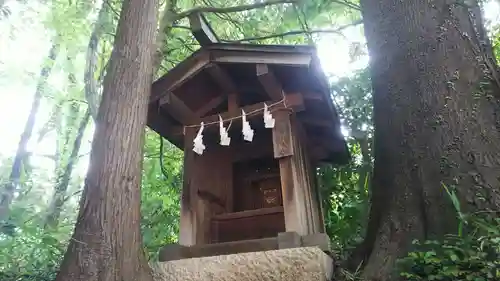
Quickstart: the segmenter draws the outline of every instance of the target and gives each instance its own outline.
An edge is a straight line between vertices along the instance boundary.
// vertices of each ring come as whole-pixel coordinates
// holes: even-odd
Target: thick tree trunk
[[[368,280],[390,280],[394,272],[395,260],[409,250],[413,239],[426,239],[439,238],[448,233],[457,233],[457,215],[441,184],[456,190],[463,210],[467,212],[500,208],[499,180],[500,170],[500,121],[498,100],[493,97],[493,93],[498,90],[491,78],[490,69],[485,66],[480,46],[474,44],[475,34],[467,8],[454,1],[438,0],[432,1],[418,0],[410,1],[388,0],[373,1],[365,0],[361,3],[369,52],[373,89],[375,136],[375,162],[370,219],[364,246],[365,262],[364,277]]]
[[[50,75],[55,60],[59,51],[59,44],[57,42],[53,44],[49,52],[48,59],[42,67],[38,80],[29,115],[20,138],[8,182],[4,185],[0,191],[0,221],[8,219],[10,205],[14,197],[15,191],[19,184],[22,172],[23,163],[27,154],[27,145],[32,135],[36,117],[42,96],[46,85],[47,79]]]
[[[79,213],[74,233],[56,279],[58,281],[144,281],[153,280],[142,249],[140,227],[140,185],[143,138],[147,112],[147,106],[152,78],[153,43],[156,25],[157,4],[155,0],[125,0],[123,5],[109,68],[105,77],[102,101],[99,109],[90,159],[90,166],[81,200]]]
[[[63,207],[65,200],[66,202],[67,191],[70,181],[72,172],[75,165],[78,159],[78,153],[80,149],[84,134],[86,128],[90,120],[90,108],[88,108],[85,113],[80,123],[78,128],[76,137],[73,144],[71,152],[64,168],[58,174],[54,191],[48,212],[45,221],[45,228],[54,228],[58,225],[62,207]]]

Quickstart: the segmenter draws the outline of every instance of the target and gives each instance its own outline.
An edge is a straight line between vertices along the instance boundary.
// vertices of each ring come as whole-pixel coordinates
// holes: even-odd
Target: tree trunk
[[[56,42],[52,46],[49,52],[48,59],[44,64],[41,69],[31,107],[29,114],[19,141],[18,146],[11,170],[9,180],[2,188],[0,195],[0,221],[8,219],[10,205],[13,199],[15,191],[19,184],[22,172],[22,168],[27,152],[27,145],[32,135],[36,117],[42,96],[46,86],[47,79],[50,75],[55,60],[59,51],[59,45],[56,38]]]
[[[373,1],[363,0],[361,4],[369,53],[373,88],[374,123],[375,127],[375,161],[370,218],[363,249],[365,258],[364,279],[369,280],[395,280],[394,272],[395,260],[409,251],[413,239],[440,239],[444,234],[457,232],[457,214],[441,184],[456,190],[463,212],[500,208],[499,178],[500,172],[500,130],[499,104],[493,93],[498,90],[491,81],[491,71],[485,64],[481,48],[474,43],[475,32],[466,7],[454,1],[440,0],[430,1],[418,0],[410,1],[388,0]]]
[[[86,128],[90,120],[90,108],[88,108],[85,113],[78,127],[77,134],[72,147],[71,153],[62,172],[59,172],[56,180],[56,184],[48,212],[45,221],[45,228],[55,228],[58,224],[61,210],[66,200],[66,194],[70,181],[72,172],[75,165],[78,159],[78,153],[80,149],[84,134]]]
[[[84,75],[85,93],[85,97],[89,105],[90,111],[93,119],[96,119],[100,100],[98,88],[98,82],[95,76],[98,60],[98,47],[101,37],[105,31],[108,20],[108,14],[109,10],[108,7],[109,3],[107,1],[103,1],[101,8],[99,11],[98,17],[91,34],[87,49],[85,70]]]
[[[98,113],[95,132],[90,159],[90,165],[83,192],[75,230],[55,281],[145,281],[152,280],[151,271],[147,264],[141,243],[140,222],[140,183],[142,160],[142,150],[147,112],[147,106],[152,80],[153,44],[156,25],[157,5],[156,0],[125,0],[123,4],[112,55],[107,73],[105,77],[102,101]]]
[[[175,9],[177,4],[177,0],[166,0],[164,9],[161,16],[158,34],[156,38],[154,59],[153,60],[153,75],[157,74],[160,68],[164,58],[164,53],[168,52],[168,46],[165,41],[171,33],[172,29],[172,25],[175,19]]]

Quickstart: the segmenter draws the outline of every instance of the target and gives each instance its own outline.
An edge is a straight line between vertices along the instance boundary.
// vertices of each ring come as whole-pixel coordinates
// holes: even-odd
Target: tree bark
[[[140,184],[142,160],[142,150],[147,112],[147,105],[152,81],[153,45],[156,26],[157,4],[155,0],[125,0],[123,4],[109,67],[105,77],[102,101],[98,113],[95,132],[90,159],[90,165],[83,192],[75,230],[55,281],[145,281],[152,280],[151,270],[148,266],[141,244],[140,221]]]
[[[101,37],[105,31],[108,18],[109,9],[108,8],[109,3],[107,1],[103,1],[101,8],[99,11],[98,17],[91,34],[87,48],[86,61],[84,76],[85,92],[85,97],[89,105],[91,114],[94,120],[96,119],[100,101],[98,86],[98,82],[95,76],[98,60],[98,47]]]
[[[175,9],[177,4],[177,0],[165,0],[165,6],[161,16],[158,34],[156,38],[154,59],[153,62],[153,74],[157,75],[164,58],[164,53],[168,52],[168,46],[165,41],[171,33],[172,29],[172,25],[175,19]]]
[[[2,188],[0,195],[0,221],[8,219],[9,213],[10,205],[12,202],[16,189],[18,186],[21,178],[23,162],[25,162],[25,158],[27,154],[27,145],[32,135],[36,117],[43,93],[46,87],[47,79],[52,71],[53,65],[59,51],[59,43],[56,41],[52,46],[49,52],[47,59],[41,69],[31,107],[29,115],[20,138],[12,166],[9,180]]]
[[[457,233],[457,214],[441,184],[456,190],[463,212],[472,212],[480,210],[498,210],[500,206],[499,180],[500,170],[500,106],[493,94],[498,90],[492,81],[492,74],[484,61],[484,55],[471,37],[475,35],[468,8],[454,1],[440,0],[431,1],[419,0],[410,1],[388,0],[373,1],[363,0],[361,4],[370,59],[370,67],[372,79],[375,134],[375,161],[370,218],[364,245],[365,266],[363,276],[367,280],[395,280],[394,269],[396,259],[409,251],[412,239],[438,239],[449,233]]]

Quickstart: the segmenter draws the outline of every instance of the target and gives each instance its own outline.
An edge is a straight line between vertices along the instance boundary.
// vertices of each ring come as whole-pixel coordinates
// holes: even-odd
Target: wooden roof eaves
[[[227,51],[243,51],[266,52],[270,52],[281,53],[285,52],[290,53],[306,53],[312,55],[316,53],[316,49],[314,46],[306,45],[276,45],[254,44],[227,43],[216,43],[208,46],[204,47],[205,49]]]
[[[209,66],[214,63],[237,63],[295,65],[309,68],[311,72],[321,87],[321,93],[327,102],[334,125],[333,137],[341,139],[344,144],[343,151],[335,154],[336,162],[340,164],[345,163],[350,159],[347,144],[340,132],[340,120],[339,115],[334,105],[326,77],[320,66],[319,60],[316,54],[316,48],[312,46],[268,45],[240,44],[216,43],[204,47],[198,50],[167,73],[153,84],[150,103],[156,102],[163,96],[169,92],[180,86],[190,78]],[[277,59],[271,55],[285,52],[295,56],[295,60],[291,61],[284,58]],[[233,56],[237,53],[241,54],[238,56]],[[266,53],[269,55],[261,56]]]
[[[315,48],[311,46],[273,45],[227,44],[229,43],[216,43],[211,45],[200,48],[172,69],[166,74],[153,83],[151,92],[150,103],[157,101],[165,94],[174,90],[180,86],[186,81],[208,66],[212,63],[260,63],[269,64],[292,65],[308,67],[313,60],[315,52]],[[284,57],[273,57],[273,55],[284,52],[294,55],[293,59]]]
[[[327,78],[323,71],[322,71],[318,56],[313,56],[312,62],[310,68],[310,70],[312,73],[318,80],[322,89],[321,93],[327,101],[326,103],[329,109],[330,114],[332,119],[334,123],[333,130],[333,137],[338,138],[343,142],[343,146],[342,151],[336,152],[328,162],[334,162],[340,164],[347,164],[350,160],[351,156],[349,152],[347,144],[340,130],[341,125],[340,121],[340,117],[334,103],[332,98],[330,89]]]
[[[203,69],[209,65],[210,61],[210,54],[206,49],[202,48],[194,52],[187,58],[170,70],[164,75],[155,81],[152,86],[151,95],[149,103],[157,102],[162,96],[180,86],[187,80],[198,73]]]

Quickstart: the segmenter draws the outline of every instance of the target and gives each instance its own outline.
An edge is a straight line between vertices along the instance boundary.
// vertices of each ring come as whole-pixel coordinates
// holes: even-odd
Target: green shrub
[[[398,262],[400,275],[403,280],[411,281],[424,280],[439,280],[446,281],[450,280],[459,281],[463,280],[471,281],[500,280],[500,218],[483,218],[469,217],[466,221],[466,226],[472,226],[474,231],[463,236],[457,235],[447,235],[443,241],[426,241],[424,242],[414,241],[415,249]]]
[[[480,240],[466,239],[450,236],[442,243],[435,241],[427,241],[421,244],[417,243],[420,248],[416,251],[410,252],[407,257],[400,260],[401,271],[400,275],[405,280],[411,281],[422,280],[464,280],[473,281],[500,280],[500,237],[484,237]]]
[[[499,212],[486,212],[470,215],[464,214],[461,210],[459,202],[454,191],[443,184],[444,189],[450,197],[459,219],[458,235],[448,235],[441,241],[414,241],[415,249],[406,256],[398,261],[398,270],[403,280],[410,281],[424,280],[461,281],[491,281],[500,280],[500,223]]]

